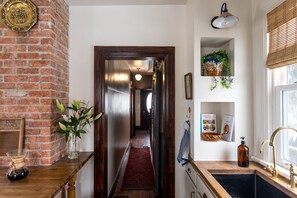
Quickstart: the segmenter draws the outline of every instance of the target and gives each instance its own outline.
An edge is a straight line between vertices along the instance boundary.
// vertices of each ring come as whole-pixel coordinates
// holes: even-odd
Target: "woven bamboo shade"
[[[267,61],[266,63],[267,67],[271,69],[289,65],[292,64],[297,63],[297,4],[297,0],[286,0],[281,4],[273,10],[267,14],[267,31],[269,35],[269,51]]]

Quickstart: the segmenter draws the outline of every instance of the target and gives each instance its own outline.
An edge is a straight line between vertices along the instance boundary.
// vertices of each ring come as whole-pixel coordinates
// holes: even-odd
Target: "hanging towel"
[[[184,134],[180,143],[179,153],[178,154],[177,159],[178,161],[182,166],[188,163],[189,161],[189,154],[190,136],[190,121],[188,120],[184,122],[184,128],[183,130]]]

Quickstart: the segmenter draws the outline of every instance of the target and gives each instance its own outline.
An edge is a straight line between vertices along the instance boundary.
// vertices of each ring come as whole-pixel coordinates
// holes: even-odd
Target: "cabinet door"
[[[185,198],[196,198],[196,188],[192,180],[186,171],[185,172],[186,181],[185,186]]]
[[[200,198],[200,197],[203,198],[215,198],[214,194],[212,192],[205,183],[202,178],[198,175],[197,176],[197,196]]]

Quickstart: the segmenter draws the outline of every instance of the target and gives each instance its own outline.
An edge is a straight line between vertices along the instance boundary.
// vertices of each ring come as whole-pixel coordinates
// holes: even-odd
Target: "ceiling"
[[[126,64],[128,65],[130,70],[132,74],[134,74],[138,73],[138,67],[139,69],[139,73],[142,74],[152,74],[153,72],[153,60],[125,60]]]
[[[187,0],[66,0],[67,4],[71,6],[81,6],[100,5],[180,5],[185,4]]]

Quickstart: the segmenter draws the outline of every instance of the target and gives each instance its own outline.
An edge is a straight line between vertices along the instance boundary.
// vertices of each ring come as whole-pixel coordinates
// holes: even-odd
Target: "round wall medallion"
[[[1,16],[0,17],[0,21],[1,21],[9,27],[12,31],[19,32],[26,32],[30,30],[37,22],[38,18],[37,8],[35,4],[29,0],[8,0],[2,4],[2,7],[0,7],[1,11],[0,12]]]

